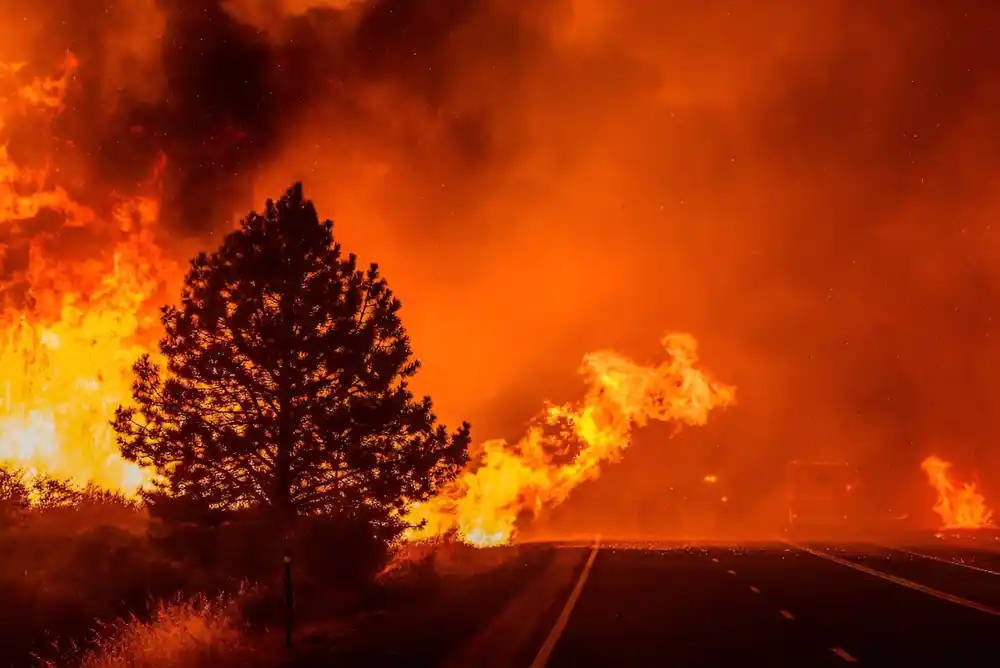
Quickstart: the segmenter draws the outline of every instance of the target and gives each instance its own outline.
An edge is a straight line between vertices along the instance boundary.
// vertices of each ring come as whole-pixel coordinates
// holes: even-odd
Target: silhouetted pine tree
[[[199,254],[187,275],[179,307],[164,307],[161,319],[166,331],[159,347],[167,363],[166,373],[147,355],[134,364],[134,408],[118,407],[114,424],[123,457],[156,469],[163,478],[156,495],[188,499],[215,509],[269,508],[284,522],[298,514],[358,515],[385,528],[405,502],[423,499],[455,474],[465,459],[469,436],[468,423],[452,433],[436,423],[430,398],[414,399],[406,382],[419,369],[399,317],[400,306],[374,264],[361,272],[354,255],[343,256],[330,221],[321,222],[297,183],[278,202],[268,201],[264,214],[251,213],[214,254]]]

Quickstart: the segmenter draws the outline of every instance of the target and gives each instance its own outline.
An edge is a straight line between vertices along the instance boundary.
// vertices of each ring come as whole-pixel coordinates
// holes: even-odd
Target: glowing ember
[[[654,420],[684,425],[704,425],[712,409],[734,403],[735,388],[716,382],[698,364],[696,339],[686,334],[670,334],[662,340],[668,359],[656,366],[642,366],[609,350],[586,355],[582,370],[589,388],[581,404],[548,407],[542,416],[541,425],[533,427],[518,444],[494,439],[483,444],[474,464],[447,489],[428,503],[412,507],[404,518],[411,524],[426,520],[424,527],[405,536],[416,541],[455,532],[466,542],[481,546],[505,543],[511,539],[519,516],[562,503],[576,486],[599,475],[602,463],[618,461],[629,444],[632,430]]]
[[[120,198],[110,203],[107,220],[72,199],[64,189],[51,184],[47,170],[22,168],[11,159],[4,137],[0,139],[0,270],[0,462],[24,469],[27,474],[47,474],[82,484],[90,483],[125,492],[134,491],[147,480],[147,473],[120,459],[109,422],[115,406],[130,399],[131,365],[147,345],[136,336],[157,317],[146,305],[166,267],[148,231],[158,216],[156,200]],[[0,64],[0,131],[9,131],[12,120],[31,114],[57,115],[77,64],[73,56],[67,56],[64,72],[56,78],[19,82],[21,66]],[[54,256],[60,231],[83,227],[112,240],[84,261],[62,262]],[[62,218],[58,229],[31,225],[42,212]],[[28,234],[27,229],[47,230]]]
[[[938,498],[933,509],[941,517],[944,529],[971,529],[993,527],[992,512],[986,507],[984,496],[978,492],[974,483],[957,484],[949,473],[952,464],[936,456],[930,456],[922,462],[921,467],[927,473],[931,485],[935,488]]]

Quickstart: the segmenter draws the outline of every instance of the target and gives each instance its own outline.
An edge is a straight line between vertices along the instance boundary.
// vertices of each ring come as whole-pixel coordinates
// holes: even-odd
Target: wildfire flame
[[[151,351],[159,333],[155,293],[165,279],[178,277],[177,266],[164,258],[152,235],[159,218],[158,197],[112,197],[107,216],[76,201],[68,191],[52,182],[50,168],[19,165],[10,155],[8,137],[12,120],[35,113],[55,118],[61,111],[78,62],[69,54],[59,77],[25,80],[25,66],[0,63],[0,463],[17,466],[30,475],[49,475],[82,485],[90,483],[129,494],[139,490],[153,475],[120,458],[109,421],[116,405],[130,403],[131,365],[142,353]],[[488,545],[510,541],[519,515],[561,503],[577,485],[598,475],[602,464],[618,460],[629,444],[632,429],[656,420],[681,425],[704,425],[712,409],[733,403],[734,388],[714,381],[698,364],[696,340],[687,334],[672,334],[662,339],[667,359],[657,366],[643,366],[609,350],[586,355],[581,369],[589,388],[580,404],[549,406],[523,439],[513,445],[497,439],[481,444],[472,466],[432,501],[411,506],[404,515],[407,522],[425,524],[404,537],[414,541],[455,532],[469,544]],[[99,254],[68,263],[56,257],[58,234],[72,228],[84,228],[109,241]],[[35,224],[40,216],[55,214],[62,220],[56,229]]]
[[[956,483],[950,473],[952,464],[936,456],[929,456],[922,462],[921,467],[927,474],[931,485],[935,488],[938,497],[933,509],[941,518],[945,529],[971,529],[993,527],[992,511],[987,508],[984,496],[978,492],[974,483]]]
[[[120,458],[109,421],[115,407],[130,399],[131,365],[151,341],[139,341],[141,331],[155,321],[155,311],[148,302],[167,266],[150,233],[159,213],[156,198],[111,198],[105,218],[74,200],[64,188],[52,184],[48,167],[34,168],[19,166],[11,157],[5,135],[0,135],[0,462],[21,468],[29,475],[49,475],[82,485],[90,483],[125,493],[134,492],[150,478],[148,473]],[[12,119],[31,114],[58,115],[78,63],[73,55],[67,55],[61,76],[21,82],[23,66],[0,63],[0,133],[8,129]],[[100,255],[65,263],[54,257],[57,236],[68,229],[83,227],[111,240]],[[36,223],[42,213],[61,217],[58,229]]]
[[[484,443],[472,467],[457,478],[454,483],[429,502],[412,506],[404,517],[410,524],[426,523],[420,528],[405,535],[410,540],[428,539],[454,532],[464,541],[481,546],[504,544],[512,538],[518,517],[560,504],[576,486],[599,475],[602,464],[619,460],[630,443],[632,429],[656,420],[682,425],[704,425],[712,409],[734,403],[735,388],[716,382],[698,364],[696,339],[688,334],[669,334],[662,340],[667,359],[657,366],[643,366],[610,350],[586,355],[581,371],[589,387],[581,403],[548,407],[534,427],[516,444],[497,439]]]

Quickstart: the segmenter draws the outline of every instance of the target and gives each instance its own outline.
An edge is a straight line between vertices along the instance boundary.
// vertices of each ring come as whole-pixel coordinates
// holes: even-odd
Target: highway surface
[[[958,668],[1000,665],[1000,554],[943,548],[912,551],[863,545],[829,546],[808,543],[798,547],[777,543],[743,548],[603,546],[591,551],[574,585],[540,631],[532,668],[576,668],[580,666],[649,667],[778,666],[903,666],[930,665]]]

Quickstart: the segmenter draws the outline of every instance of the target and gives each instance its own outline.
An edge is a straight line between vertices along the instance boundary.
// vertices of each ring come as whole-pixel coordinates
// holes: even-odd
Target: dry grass
[[[249,667],[273,664],[273,656],[262,648],[262,644],[248,635],[232,601],[221,598],[198,597],[191,600],[160,605],[152,617],[145,621],[134,617],[103,626],[98,631],[95,646],[85,651],[79,659],[44,662],[43,668],[64,668],[69,665],[84,668],[221,668],[232,666]]]
[[[522,548],[516,545],[479,548],[451,539],[438,539],[399,545],[392,559],[380,575],[380,580],[386,583],[411,577],[417,570],[443,578],[456,579],[467,578],[493,570],[512,560],[520,557]]]
[[[521,557],[521,548],[516,545],[479,548],[459,543],[455,543],[438,550],[434,560],[435,571],[442,576],[453,577],[471,577],[497,569],[509,561]]]

